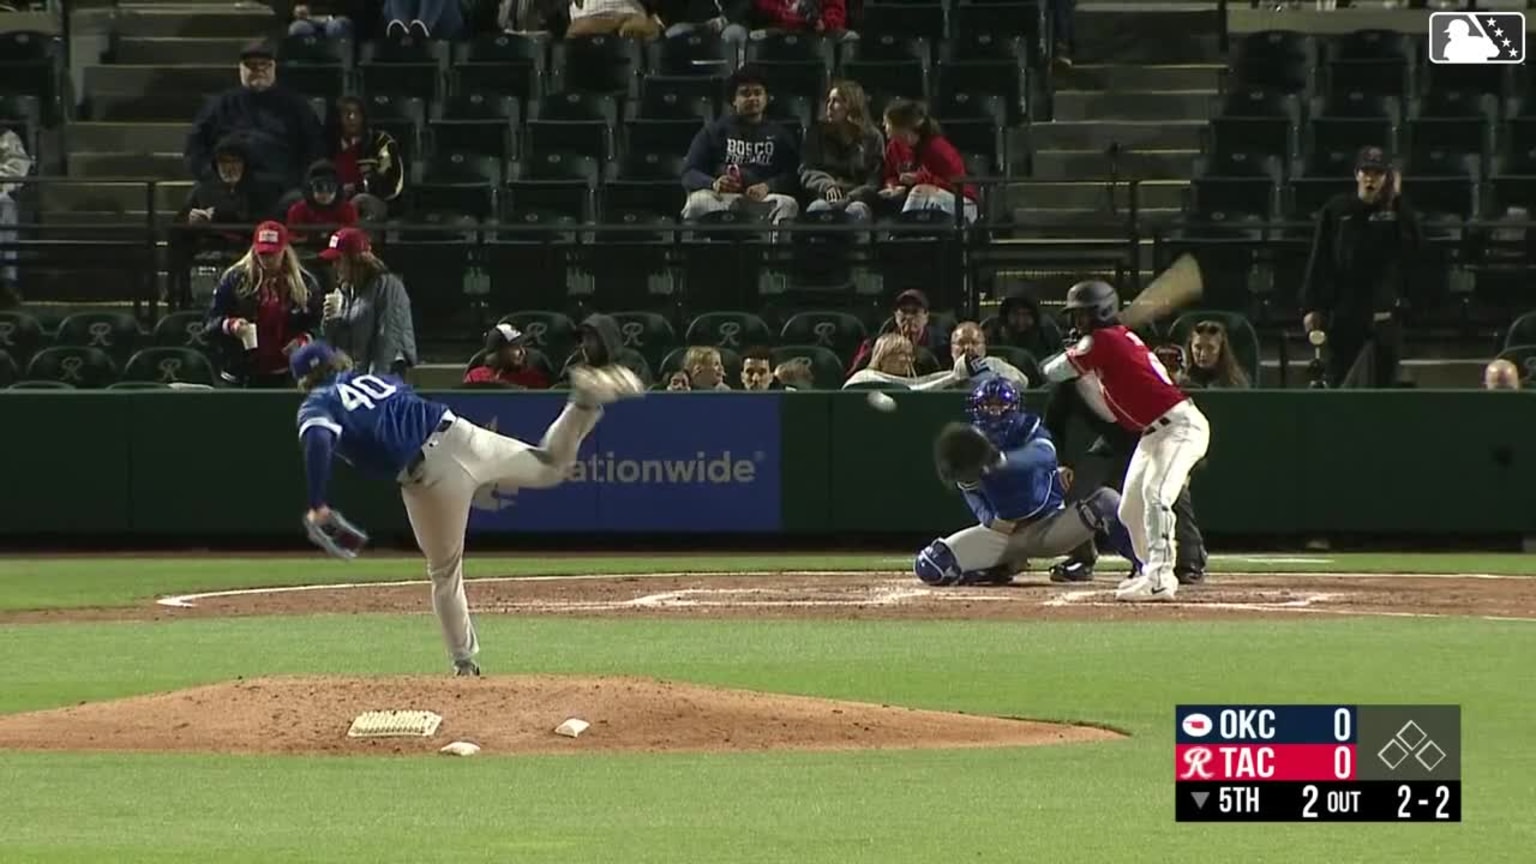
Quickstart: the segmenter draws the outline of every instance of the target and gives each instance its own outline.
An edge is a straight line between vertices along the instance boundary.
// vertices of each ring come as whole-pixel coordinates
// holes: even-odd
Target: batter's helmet
[[[1105,325],[1114,321],[1119,309],[1119,297],[1113,286],[1101,280],[1086,280],[1074,284],[1067,293],[1063,309],[1068,312],[1083,311],[1090,313],[1094,325]]]
[[[999,452],[979,429],[964,423],[950,423],[943,428],[935,442],[934,452],[936,466],[941,480],[947,483],[972,484],[979,479],[984,469],[997,460]]]

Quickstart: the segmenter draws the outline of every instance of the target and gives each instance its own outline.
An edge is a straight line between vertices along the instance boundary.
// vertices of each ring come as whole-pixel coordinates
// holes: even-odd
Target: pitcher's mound
[[[168,693],[0,717],[0,748],[66,750],[188,751],[231,753],[330,754],[429,754],[455,739],[476,742],[486,755],[610,751],[702,751],[791,749],[928,748],[1043,745],[1112,739],[1122,736],[1102,729],[725,689],[634,678],[498,677],[476,679],[409,677],[385,678],[270,678],[226,683]],[[438,732],[429,738],[354,739],[345,735],[353,719],[367,710],[429,710],[444,717]],[[578,740],[556,736],[553,728],[572,716],[592,723]]]

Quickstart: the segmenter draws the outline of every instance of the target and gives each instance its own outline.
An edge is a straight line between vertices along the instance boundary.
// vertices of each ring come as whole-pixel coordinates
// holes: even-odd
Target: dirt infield
[[[386,678],[286,678],[260,679],[0,717],[0,748],[22,749],[362,755],[417,755],[435,752],[448,742],[467,739],[489,754],[697,751],[814,750],[1028,746],[1107,740],[1124,736],[1104,729],[715,688],[634,678],[580,678],[529,676],[476,679],[404,677]],[[352,719],[369,710],[428,710],[443,716],[443,724],[431,738],[347,738]],[[555,735],[553,729],[572,716],[593,726],[576,740]]]

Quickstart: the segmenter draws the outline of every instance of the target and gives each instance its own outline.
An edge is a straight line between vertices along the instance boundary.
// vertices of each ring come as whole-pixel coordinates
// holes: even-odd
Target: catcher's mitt
[[[350,522],[340,513],[331,509],[323,519],[311,520],[307,514],[303,521],[308,537],[313,543],[332,556],[347,560],[354,559],[369,541],[368,535]]]
[[[999,453],[984,434],[969,424],[954,422],[947,424],[940,432],[934,444],[934,458],[940,479],[946,483],[964,486],[976,483],[986,467],[996,461]]]

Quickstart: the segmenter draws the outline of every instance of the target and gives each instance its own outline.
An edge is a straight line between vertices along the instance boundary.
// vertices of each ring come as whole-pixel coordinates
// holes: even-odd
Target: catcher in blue
[[[573,367],[570,374],[572,396],[537,447],[487,430],[455,416],[447,407],[420,397],[399,377],[355,371],[348,355],[323,342],[312,342],[296,350],[290,358],[291,372],[307,395],[296,416],[308,481],[308,508],[303,521],[312,541],[336,557],[354,558],[369,538],[328,505],[327,490],[333,455],[365,472],[397,480],[417,543],[426,558],[434,608],[458,676],[479,676],[477,640],[464,591],[462,565],[471,501],[479,487],[496,482],[527,488],[548,488],[562,483],[581,445],[600,419],[603,405],[644,391],[635,373],[619,365]]]
[[[1065,487],[1053,443],[1040,418],[1026,411],[1016,385],[1002,377],[990,377],[975,385],[968,402],[969,423],[947,423],[935,441],[935,460],[942,480],[959,488],[979,524],[934,541],[916,555],[914,572],[923,583],[942,586],[1008,583],[1030,558],[1062,556],[1096,534],[1108,540],[1108,546],[1137,565],[1129,533],[1118,520],[1119,494],[1104,487],[1070,506],[1065,503]]]

